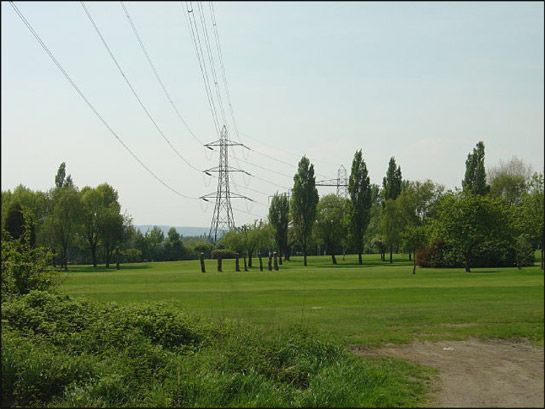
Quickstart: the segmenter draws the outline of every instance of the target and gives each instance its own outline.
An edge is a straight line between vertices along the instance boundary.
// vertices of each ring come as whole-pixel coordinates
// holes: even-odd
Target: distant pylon
[[[344,198],[348,198],[348,183],[347,172],[344,166],[342,164],[338,170],[337,183],[337,195]]]
[[[201,199],[208,201],[208,199],[215,199],[215,206],[209,234],[209,239],[215,244],[222,233],[235,227],[235,223],[230,200],[233,198],[241,198],[251,200],[250,198],[230,192],[230,172],[239,172],[248,173],[244,170],[233,168],[228,165],[228,150],[229,146],[241,146],[246,147],[242,144],[233,142],[228,139],[228,134],[227,127],[224,125],[221,131],[219,140],[206,144],[207,148],[213,150],[213,147],[220,147],[219,166],[205,170],[204,173],[210,175],[210,172],[218,173],[218,182],[216,192],[201,196]]]
[[[341,197],[348,198],[348,181],[347,174],[346,170],[342,164],[338,170],[338,175],[336,179],[322,180],[316,182],[314,186],[329,186],[337,188],[336,194]]]

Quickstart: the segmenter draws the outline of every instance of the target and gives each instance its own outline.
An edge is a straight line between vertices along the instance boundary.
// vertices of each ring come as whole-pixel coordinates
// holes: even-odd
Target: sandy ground
[[[439,377],[429,407],[544,407],[544,350],[542,346],[536,347],[527,341],[493,340],[484,341],[472,339],[467,341],[418,342],[401,345],[387,344],[381,347],[371,349],[354,346],[350,348],[356,353],[369,356],[378,356],[383,355],[416,362],[439,369]]]

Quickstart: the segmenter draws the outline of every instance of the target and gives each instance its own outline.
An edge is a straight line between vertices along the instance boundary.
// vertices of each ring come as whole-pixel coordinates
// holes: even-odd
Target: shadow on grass
[[[401,266],[412,266],[412,261],[404,260],[394,260],[393,263],[389,263],[389,261],[373,260],[365,260],[362,265],[357,262],[345,262],[338,259],[337,262],[339,264],[331,264],[333,263],[316,265],[312,264],[312,267],[319,268],[332,268],[330,267],[339,268],[355,268],[378,267],[385,267],[392,266],[390,267]]]
[[[502,271],[498,270],[473,270],[467,273],[470,274],[479,274],[483,273],[484,274],[495,273],[499,273]]]
[[[138,270],[151,269],[152,267],[148,264],[142,263],[144,264],[132,264],[124,266],[122,263],[119,270],[117,270],[115,264],[111,265],[109,269],[103,266],[99,266],[95,267],[91,266],[77,266],[69,267],[67,273],[93,273],[116,272],[121,272],[131,270]]]

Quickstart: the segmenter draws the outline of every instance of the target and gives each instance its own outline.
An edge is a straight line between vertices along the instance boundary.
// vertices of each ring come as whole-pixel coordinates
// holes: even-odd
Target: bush
[[[53,287],[59,284],[60,275],[52,270],[48,266],[51,259],[51,253],[43,247],[34,248],[29,244],[29,240],[20,240],[12,239],[10,235],[6,231],[2,231],[1,278],[1,300],[3,302],[19,295],[27,293],[34,289],[43,290]]]
[[[2,399],[5,406],[60,407],[267,407],[333,406],[363,407],[415,405],[415,390],[422,391],[423,385],[406,379],[396,371],[385,371],[350,353],[324,336],[301,326],[288,326],[272,331],[229,320],[215,322],[179,309],[176,304],[163,302],[119,306],[114,303],[103,303],[53,294],[41,291],[32,291],[2,305]]]
[[[518,265],[523,266],[533,265],[534,260],[534,255],[531,247],[524,244],[524,242],[518,244],[518,247],[514,247],[502,242],[485,242],[474,249],[471,265],[473,267],[510,267]],[[438,241],[425,248],[418,249],[416,253],[416,260],[418,265],[422,267],[445,267],[456,268],[465,266],[465,260],[461,252],[453,248],[443,241]]]
[[[228,249],[216,249],[212,251],[212,259],[217,259],[220,254],[222,259],[232,259],[236,258],[236,252],[232,250]]]

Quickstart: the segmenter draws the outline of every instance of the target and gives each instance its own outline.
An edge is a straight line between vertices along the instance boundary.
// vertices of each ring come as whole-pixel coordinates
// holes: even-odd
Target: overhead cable
[[[126,83],[151,122],[152,122],[156,129],[180,159],[186,163],[190,167],[196,171],[201,173],[201,170],[195,167],[180,154],[174,147],[165,135],[151,115],[147,108],[145,106],[128,79],[101,33],[99,29],[84,3],[83,1],[79,1],[98,35],[102,42]]]
[[[172,107],[176,113],[178,117],[183,124],[191,135],[197,140],[200,145],[205,145],[195,134],[189,127],[185,120],[183,118],[173,101],[165,86],[158,73],[151,59],[137,30],[136,26],[129,13],[123,1],[120,1],[121,5],[141,48],[148,62],[154,73],[156,78],[159,83],[169,102]]]
[[[20,18],[57,67],[72,86],[78,94],[95,114],[103,124],[110,132],[133,157],[141,166],[157,180],[166,187],[178,195],[187,199],[198,200],[198,198],[187,196],[177,191],[162,180],[141,161],[130,149],[110,126],[91,103],[75,83],[39,36],[28,21],[14,3],[10,1],[11,5]]]

